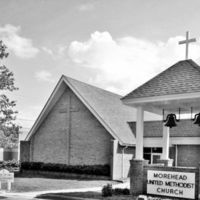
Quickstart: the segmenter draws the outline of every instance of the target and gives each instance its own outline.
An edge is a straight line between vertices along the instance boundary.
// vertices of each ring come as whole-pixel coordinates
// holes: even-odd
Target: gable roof
[[[118,139],[121,144],[134,144],[135,142],[135,138],[129,127],[127,123],[128,120],[133,119],[133,113],[135,113],[135,111],[127,106],[123,106],[123,104],[120,100],[121,96],[107,91],[90,85],[73,79],[68,77],[64,76],[65,81],[66,81],[72,90],[82,101],[102,124],[112,136],[116,139]]]
[[[118,140],[121,145],[135,145],[135,137],[130,128],[127,122],[135,120],[136,111],[135,109],[125,105],[120,100],[121,96],[107,91],[93,86],[76,80],[63,75],[59,81],[53,92],[47,102],[36,121],[27,136],[25,140],[30,140],[30,139],[40,126],[41,124],[53,107],[65,90],[66,87],[68,86],[82,102],[99,121],[105,128],[114,138]],[[146,114],[147,118],[152,119],[152,114]]]
[[[160,96],[169,95],[180,94],[191,93],[200,92],[200,67],[192,60],[184,60],[178,62],[153,78],[134,90],[122,98],[122,100],[126,100],[130,99],[148,97]]]

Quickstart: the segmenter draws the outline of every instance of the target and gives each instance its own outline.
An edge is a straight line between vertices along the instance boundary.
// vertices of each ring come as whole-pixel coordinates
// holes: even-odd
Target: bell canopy
[[[163,108],[168,113],[174,112],[172,113],[178,112],[180,108],[182,113],[190,113],[192,108],[194,112],[200,112],[200,66],[196,64],[192,59],[180,61],[176,63],[170,67],[153,78],[131,92],[122,98],[123,103],[130,106],[136,107],[141,106],[147,111],[162,115]]]

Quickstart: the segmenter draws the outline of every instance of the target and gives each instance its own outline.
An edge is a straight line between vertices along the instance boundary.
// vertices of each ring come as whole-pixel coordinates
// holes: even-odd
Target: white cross
[[[187,61],[188,57],[188,53],[189,43],[194,42],[196,42],[196,38],[189,39],[189,31],[187,31],[186,34],[186,40],[180,41],[179,44],[186,44],[186,55],[185,53],[186,58],[185,58]]]

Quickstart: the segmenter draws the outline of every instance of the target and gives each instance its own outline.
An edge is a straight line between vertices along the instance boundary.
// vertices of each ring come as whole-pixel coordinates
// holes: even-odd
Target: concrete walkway
[[[12,192],[0,192],[0,196],[9,197],[9,199],[32,199],[37,196],[42,194],[51,193],[58,193],[62,192],[66,193],[75,192],[80,192],[95,191],[100,192],[102,189],[102,187],[93,187],[89,188],[79,188],[71,189],[53,190],[44,191],[26,192],[20,192],[16,193]],[[130,188],[130,184],[128,180],[127,182],[123,183],[118,183],[113,185],[113,188]]]

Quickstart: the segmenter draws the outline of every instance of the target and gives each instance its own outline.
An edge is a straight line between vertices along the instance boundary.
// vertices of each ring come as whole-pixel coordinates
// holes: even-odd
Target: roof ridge
[[[126,145],[124,144],[131,145],[134,141],[134,137],[132,140],[130,137],[129,130],[131,134],[131,130],[127,125],[127,128],[121,127],[123,130],[127,132],[127,138],[128,136],[130,140],[131,139],[130,143],[123,137],[119,134],[119,132],[118,128],[113,128],[113,122],[111,123],[112,119],[111,121],[106,119],[104,112],[100,111],[102,110],[97,109],[98,107],[96,103],[91,103],[90,98],[88,99],[87,95],[85,95],[84,89],[82,92],[82,87],[94,88],[95,89],[91,92],[96,92],[93,94],[97,94],[97,96],[98,98],[98,94],[102,95],[107,98],[110,99],[114,100],[117,99],[117,102],[121,102],[120,99],[121,96],[119,95],[108,91],[91,85],[63,75],[63,79],[70,88],[77,96],[82,102],[90,111],[105,128],[110,134],[113,138],[117,139],[121,145]],[[95,95],[95,98],[93,99],[98,99]],[[123,104],[121,103],[120,105],[122,106]],[[76,82],[72,82],[72,80],[74,81]],[[127,114],[128,114],[127,112],[124,116]],[[122,123],[124,123],[122,119]],[[103,93],[100,92],[104,91],[103,92]],[[111,104],[112,105],[116,103]],[[132,133],[131,136],[132,138]]]
[[[123,105],[120,99],[121,96],[93,86],[85,83],[66,76],[62,75],[53,91],[47,101],[35,122],[31,129],[26,137],[26,140],[29,140],[38,129],[52,109],[56,103],[61,97],[67,86],[84,105],[90,112],[100,123],[111,136],[118,141],[120,145],[135,145],[135,138],[126,122],[131,119],[134,118],[135,110],[127,106]]]
[[[120,99],[122,100],[126,98],[128,95],[129,97],[129,93],[130,94],[134,91],[138,90],[139,89],[151,81],[155,79],[165,72],[166,71],[173,67],[179,63],[183,62],[183,60],[177,62],[171,66],[167,68],[163,71],[162,71],[153,77],[148,80],[144,83],[133,90],[123,97]]]
[[[187,60],[187,62],[189,62],[193,68],[194,68],[198,71],[199,71],[200,74],[200,66],[191,59]]]
[[[121,98],[121,100],[123,100],[131,98],[137,98],[154,96],[167,95],[171,92],[171,94],[178,94],[178,93],[174,88],[173,90],[174,86],[170,91],[169,87],[164,85],[163,87],[160,86],[158,87],[163,89],[163,91],[159,90],[155,90],[155,92],[151,93],[152,91],[152,84],[154,84],[154,87],[156,83],[161,83],[158,81],[162,81],[162,78],[164,78],[164,80],[168,81],[167,83],[169,83],[169,81],[170,80],[165,77],[165,74],[174,72],[172,71],[176,69],[176,67],[183,67],[186,69],[187,72],[187,68],[189,71],[189,68],[194,70],[193,75],[195,72],[198,78],[200,74],[200,66],[193,61],[192,59],[187,59],[189,60],[182,60],[177,62],[171,66],[162,71],[155,76],[127,94],[127,95]],[[193,92],[194,89],[192,90],[185,88],[187,89],[187,93],[192,92]],[[180,94],[185,91],[182,87],[180,93]],[[198,88],[200,91],[200,84],[198,84]],[[179,71],[183,71],[180,68],[179,69]],[[179,77],[183,76],[184,71],[181,76]],[[151,89],[151,92],[149,92],[149,89]],[[141,91],[141,95],[139,94]],[[176,75],[172,76],[175,77],[175,76]],[[194,90],[197,91],[197,90],[198,89]],[[173,87],[173,82],[172,85]]]
[[[120,99],[122,97],[122,95],[112,92],[102,88],[96,86],[90,85],[92,84],[86,83],[84,82],[70,77],[63,74],[62,76],[70,81],[70,79],[76,82],[80,82],[82,84],[87,85],[93,88],[103,91],[112,95],[119,96]]]
[[[99,117],[101,121],[103,121],[106,126],[111,130],[109,131],[108,131],[114,138],[114,135],[117,139],[123,143],[122,141],[118,136],[113,130],[110,126],[105,120],[96,110],[91,104],[91,103],[87,101],[87,100],[75,86],[70,82],[69,85],[70,83],[72,88],[70,89],[74,88],[72,89],[77,92],[77,93],[81,98],[83,101],[84,105],[88,106],[88,108],[90,108],[93,112],[91,113],[95,114],[94,113]],[[65,76],[67,78],[68,82],[70,78],[68,76],[68,78]],[[83,83],[85,82],[78,81],[79,82]],[[77,81],[74,78],[73,80]],[[89,85],[89,86],[91,85],[87,84],[85,85]],[[112,131],[113,135],[111,133]]]

